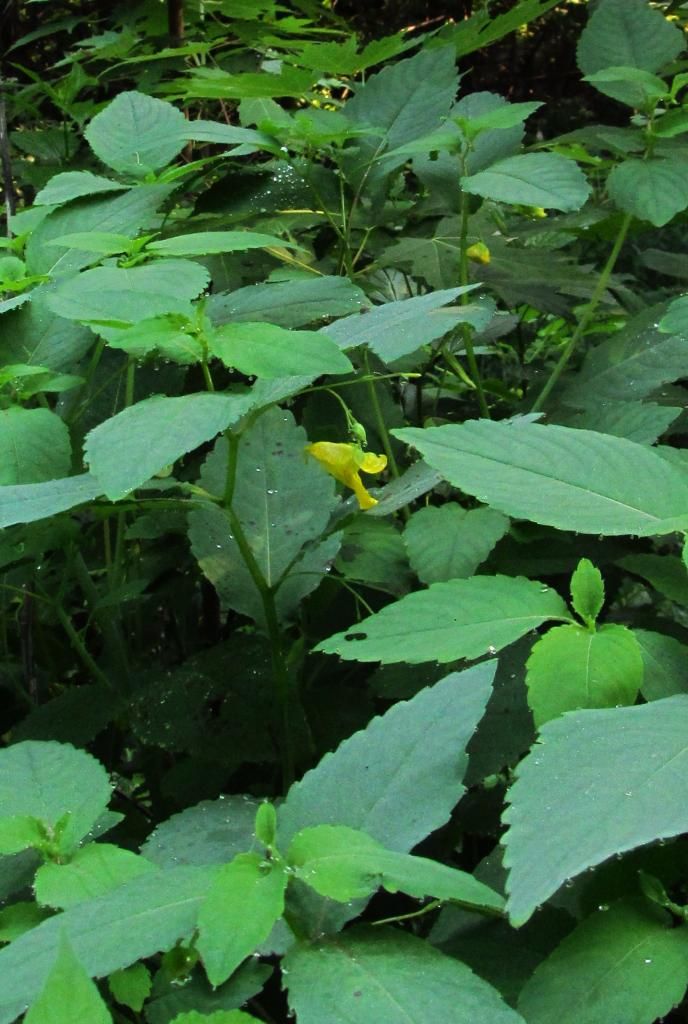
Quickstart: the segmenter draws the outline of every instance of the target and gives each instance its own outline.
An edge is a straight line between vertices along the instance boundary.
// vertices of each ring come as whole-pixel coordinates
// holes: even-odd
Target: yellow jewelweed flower
[[[471,260],[483,264],[489,264],[491,259],[491,255],[488,247],[482,241],[469,246],[466,250],[466,256]]]
[[[386,468],[387,462],[386,456],[365,452],[357,445],[350,443],[341,443],[321,441],[307,445],[305,450],[319,462],[323,468],[335,478],[353,490],[361,509],[369,509],[376,505],[377,501],[366,489],[360,477],[360,472],[371,474],[382,472]]]

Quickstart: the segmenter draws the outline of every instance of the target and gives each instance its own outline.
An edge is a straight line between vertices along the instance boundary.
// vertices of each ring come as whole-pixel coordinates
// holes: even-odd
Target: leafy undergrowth
[[[17,58],[17,78],[6,92],[12,149],[6,175],[8,233],[0,260],[0,678],[4,743],[0,763],[0,1024],[203,1024],[431,1024],[641,1024],[684,1019],[688,970],[688,657],[688,470],[686,436],[688,166],[684,6],[640,0],[599,0],[576,41],[580,77],[614,113],[613,124],[582,122],[549,138],[546,97],[514,103],[495,90],[466,92],[461,81],[472,54],[517,32],[531,32],[556,3],[538,0],[361,44],[335,14],[315,4],[250,0],[194,8],[172,40],[160,4],[129,5],[89,34],[76,4],[62,20],[52,11],[12,49],[43,54],[41,75]]]

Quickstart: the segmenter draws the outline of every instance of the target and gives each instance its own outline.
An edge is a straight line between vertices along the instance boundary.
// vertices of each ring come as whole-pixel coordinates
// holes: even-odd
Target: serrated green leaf
[[[71,465],[71,443],[68,428],[59,416],[46,408],[28,409],[17,406],[0,410],[0,485],[4,486],[40,483],[53,480],[68,473]]]
[[[355,315],[341,319],[321,330],[345,351],[364,344],[386,363],[392,362],[445,335],[461,322],[469,323],[476,329],[483,329],[492,317],[494,307],[489,302],[456,307],[446,306],[457,296],[477,286],[471,285],[464,288],[449,289],[373,307],[362,315]]]
[[[603,69],[620,65],[639,68],[651,72],[657,71],[664,65],[676,58],[684,45],[682,34],[676,25],[669,22],[660,11],[650,7],[646,0],[603,0],[594,10],[579,40],[577,54],[579,68],[588,75]]]
[[[460,962],[445,956],[425,941],[398,930],[356,928],[328,941],[297,945],[287,956],[284,963],[290,1006],[301,1024],[343,1024],[397,1024],[408,1021],[417,1024],[435,1024],[439,1021],[450,1021],[454,1024],[475,1024],[478,1020],[491,1024],[524,1024],[520,1015],[503,1001],[495,989]]]
[[[174,398],[158,396],[139,402],[100,424],[86,436],[85,457],[103,492],[112,500],[117,500],[184,455],[210,440],[244,415],[251,406],[251,395],[211,394],[201,393]]]
[[[81,249],[85,251],[97,253],[107,256],[126,252],[129,248],[132,240],[128,236],[115,233],[93,231],[89,232],[74,232],[50,240],[46,245],[66,248]]]
[[[53,828],[66,819],[59,841],[59,848],[67,853],[86,834],[106,807],[110,798],[111,788],[107,774],[101,764],[86,752],[67,745],[50,742],[26,741],[0,751],[0,813],[3,818],[28,815],[37,819],[49,828]]]
[[[664,226],[688,205],[688,184],[685,179],[683,161],[675,157],[658,157],[646,160],[627,159],[613,168],[607,179],[607,188],[611,199],[618,208],[658,227]]]
[[[240,231],[225,231],[195,232],[150,242],[147,246],[147,250],[162,256],[202,256],[245,251],[257,248],[295,248],[294,244],[273,235],[245,230]]]
[[[506,158],[475,174],[460,179],[462,190],[487,199],[513,204],[534,206],[565,211],[579,210],[590,194],[591,188],[575,162],[557,154],[521,154]]]
[[[4,528],[19,523],[29,523],[63,512],[93,499],[102,493],[101,485],[89,473],[69,478],[47,481],[42,483],[0,487],[0,527]]]
[[[670,532],[688,521],[688,481],[656,451],[621,438],[558,426],[519,421],[501,422],[483,420],[425,429],[405,428],[391,433],[418,449],[428,463],[454,485],[508,515],[566,530],[609,535],[637,534],[645,536]]]
[[[218,328],[210,338],[209,348],[210,354],[220,359],[225,365],[237,368],[241,373],[269,379],[288,376],[338,374],[350,372],[354,369],[350,361],[326,333],[310,331],[289,331],[273,324],[248,322],[239,324],[228,324]]]
[[[608,1024],[612,1021],[622,1021],[626,1024],[650,1024],[666,1015],[682,998],[688,982],[688,930],[683,926],[672,928],[669,915],[656,909],[627,902],[620,902],[593,914],[575,928],[536,970],[526,983],[519,997],[518,1008],[529,1024]]]
[[[49,307],[60,316],[84,322],[108,322],[116,324],[126,324],[169,313],[188,313],[190,302],[204,290],[209,281],[208,271],[199,264],[191,261],[171,259],[130,268],[100,267],[88,270],[59,284],[48,298]]]
[[[656,700],[682,693],[688,693],[688,647],[672,636],[643,629],[635,629],[634,634],[639,645],[644,664],[644,671],[642,693],[647,701]]]
[[[408,552],[410,564],[422,582],[427,584],[472,576],[509,528],[509,520],[500,513],[488,508],[466,510],[457,504],[450,502],[442,506],[428,506],[417,511],[409,518],[404,533],[404,543]]]
[[[586,708],[617,707],[635,702],[643,677],[643,662],[639,647],[632,631],[621,625],[607,624],[592,632],[577,625],[558,627],[550,631],[537,641],[528,660],[526,680],[528,691],[528,701],[537,727],[566,711]]]
[[[688,752],[685,739],[688,728],[688,696],[680,695],[638,706],[616,709],[575,711],[546,723],[532,752],[520,763],[503,820],[510,826],[503,840],[506,848],[505,865],[509,868],[507,908],[513,925],[525,924],[536,908],[548,899],[565,881],[619,853],[687,831],[688,825],[683,788],[671,783],[688,768]]]
[[[33,847],[39,848],[45,841],[46,834],[41,822],[35,817],[28,815],[13,815],[0,818],[0,854],[11,855]]]
[[[92,150],[101,161],[119,172],[141,177],[170,163],[184,147],[184,132],[186,125],[183,113],[168,103],[136,91],[126,91],[120,93],[111,103],[91,120],[85,132],[85,136]]]
[[[207,312],[213,323],[219,325],[231,322],[244,322],[267,321],[285,328],[298,328],[331,317],[344,316],[357,311],[367,303],[365,293],[344,277],[320,277],[301,281],[275,282],[249,286],[230,293],[220,293],[210,296],[207,305]]]
[[[148,968],[142,963],[136,963],[127,968],[115,972],[108,978],[108,984],[113,997],[117,1002],[128,1007],[136,1013],[140,1013],[144,1003],[151,991],[152,981]]]
[[[101,977],[171,947],[180,939],[190,937],[195,927],[199,907],[211,887],[215,869],[186,867],[151,873],[127,883],[110,893],[72,908],[43,922],[0,951],[0,1024],[11,1024],[39,994],[53,965],[62,937],[66,937],[90,977]]]
[[[604,603],[605,594],[602,574],[589,559],[585,558],[580,560],[572,576],[570,585],[572,601],[572,606],[584,623],[590,624],[595,622]]]
[[[499,913],[503,907],[503,898],[469,874],[428,859],[390,851],[364,832],[342,826],[320,825],[300,831],[293,839],[289,849],[288,862],[302,881],[321,895],[342,902],[368,896],[381,886],[391,892],[401,891],[416,898],[430,897],[455,902],[472,909]]]
[[[198,866],[224,863],[241,852],[245,852],[251,845],[258,802],[245,796],[224,796],[215,801],[204,801],[173,816],[158,826],[151,834],[140,851],[144,856],[160,867],[169,868],[177,864]]]
[[[211,984],[217,986],[226,980],[245,958],[251,954],[267,937],[284,910],[284,898],[288,877],[282,867],[266,862],[258,854],[241,854],[220,869],[198,916],[198,949]]]
[[[67,863],[45,862],[37,871],[34,883],[34,890],[37,901],[43,905],[61,909],[65,909],[109,892],[125,882],[155,869],[151,862],[128,850],[106,843],[92,843],[77,850]]]
[[[56,960],[37,999],[32,1003],[24,1019],[27,1024],[112,1024],[112,1018],[96,987],[73,952],[68,941],[64,938],[60,945]]]
[[[34,205],[58,205],[77,199],[101,193],[126,190],[128,186],[124,184],[99,176],[87,171],[70,171],[54,175],[48,182],[36,195],[34,199]]]
[[[634,108],[654,107],[658,100],[668,94],[668,87],[661,78],[646,71],[635,67],[616,66],[607,68],[585,76],[584,79],[604,94],[620,101]]]
[[[345,660],[421,663],[425,661],[450,662],[461,658],[474,659],[486,653],[494,653],[548,620],[568,621],[570,617],[565,604],[556,592],[536,581],[504,576],[482,576],[433,584],[427,590],[412,593],[358,623],[349,630],[335,635],[317,645],[316,651],[337,655]]]
[[[483,713],[490,693],[496,664],[485,663],[459,673],[452,673],[431,687],[422,690],[410,701],[397,703],[383,715],[372,719],[365,729],[347,739],[289,790],[286,800],[278,809],[279,843],[285,848],[297,832],[308,826],[329,823],[361,829],[389,849],[406,852],[445,823],[463,792],[462,780],[469,762],[464,750]],[[432,735],[432,745],[425,742]]]
[[[193,334],[192,324],[187,317],[175,314],[142,320],[130,327],[118,328],[101,326],[98,331],[110,347],[121,349],[137,360],[155,351],[161,358],[170,360],[181,365],[192,365],[201,361],[203,354],[203,349],[199,338]]]

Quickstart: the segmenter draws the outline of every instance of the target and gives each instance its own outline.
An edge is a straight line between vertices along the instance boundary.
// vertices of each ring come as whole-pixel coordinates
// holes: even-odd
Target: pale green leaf
[[[408,428],[391,432],[419,450],[427,462],[455,486],[508,515],[566,530],[609,535],[637,534],[650,535],[671,532],[688,519],[688,481],[656,451],[624,439],[560,426],[521,421],[501,422],[482,420],[425,429]]]
[[[226,365],[237,368],[241,373],[270,379],[288,376],[340,374],[353,371],[352,364],[327,333],[308,331],[289,331],[272,323],[249,323],[228,324],[218,328],[210,338],[209,351]]]
[[[76,249],[101,254],[105,256],[120,254],[128,251],[132,241],[128,236],[116,233],[92,231],[90,232],[75,232],[52,239],[45,244],[49,246],[57,246],[70,249]]]
[[[108,978],[108,984],[113,997],[117,1002],[130,1008],[136,1013],[140,1013],[146,1000],[150,994],[152,983],[151,974],[144,963],[136,963],[127,968],[115,972]]]
[[[63,939],[60,945],[56,960],[37,999],[31,1005],[24,1019],[25,1024],[112,1024],[112,1018],[96,987],[73,952],[67,940]]]
[[[604,603],[605,594],[603,578],[599,570],[589,559],[583,558],[579,562],[572,576],[570,586],[572,601],[572,606],[580,618],[586,623],[595,623]]]
[[[34,817],[51,829],[64,821],[59,841],[60,850],[68,851],[86,834],[107,806],[112,789],[105,769],[89,754],[68,745],[52,742],[24,741],[0,751],[0,813],[3,818],[17,815]]]
[[[524,1024],[521,1016],[504,1002],[496,990],[459,961],[445,956],[425,941],[402,931],[376,928],[355,928],[334,939],[296,946],[287,956],[284,963],[290,1005],[300,1024],[377,1024],[437,1024],[441,1021],[456,1024]]]
[[[486,653],[494,653],[548,620],[570,620],[565,603],[556,592],[537,582],[518,577],[496,576],[478,576],[433,584],[426,590],[412,593],[356,624],[346,631],[321,642],[315,649],[324,653],[336,654],[345,660],[421,663],[427,661],[448,662],[463,658],[474,659]]]
[[[410,564],[422,582],[428,584],[471,576],[488,556],[496,544],[509,529],[509,519],[489,507],[467,510],[455,503],[450,502],[441,506],[427,506],[417,511],[410,517],[404,532],[404,543],[408,552]]]
[[[294,244],[273,235],[245,230],[239,231],[215,231],[190,233],[151,242],[147,245],[147,250],[162,256],[202,256],[245,251],[257,248],[295,248]]]
[[[522,925],[563,883],[615,855],[660,839],[672,837],[688,831],[688,814],[683,785],[675,784],[688,770],[688,696],[681,695],[629,708],[573,711],[544,725],[537,743],[517,769],[517,780],[509,792],[510,807],[503,817],[510,827],[504,838],[509,897],[508,908],[512,924]]]
[[[65,909],[109,892],[125,882],[155,869],[151,862],[128,850],[106,843],[91,843],[75,851],[67,863],[47,862],[39,867],[34,882],[34,890],[37,901],[41,904],[60,909]]]
[[[528,700],[537,727],[566,711],[582,708],[603,708],[631,704],[635,701],[643,679],[643,661],[639,647],[632,631],[618,624],[607,624],[592,632],[578,625],[564,626],[552,629],[536,642],[528,661],[526,680],[528,691]]]
[[[92,500],[102,493],[102,488],[96,479],[87,473],[69,478],[47,481],[43,483],[0,487],[0,529],[19,523],[29,523],[52,516]]]
[[[344,316],[360,310],[367,302],[365,293],[345,278],[324,276],[300,280],[251,285],[233,292],[210,295],[207,305],[207,312],[212,321],[218,325],[230,322],[244,322],[267,321],[285,328],[297,328],[326,318]]]
[[[170,163],[184,147],[184,132],[187,126],[183,113],[168,103],[136,91],[119,92],[113,101],[91,120],[85,132],[86,138],[92,150],[102,162],[120,172],[141,177]]]
[[[191,261],[171,259],[130,268],[112,267],[97,267],[75,276],[58,285],[48,298],[49,307],[60,316],[84,322],[94,321],[126,324],[163,314],[188,312],[190,301],[198,296],[207,286],[209,279],[208,271],[199,264]]]
[[[215,987],[225,981],[247,956],[251,954],[267,937],[284,910],[284,896],[288,877],[282,868],[265,861],[259,854],[241,854],[220,869],[198,916],[198,949],[211,984]]]
[[[455,902],[472,909],[499,913],[503,907],[503,898],[471,875],[426,858],[390,851],[364,832],[343,826],[321,825],[303,830],[294,837],[289,849],[288,862],[299,878],[321,895],[342,902],[368,896],[381,886],[391,892],[401,891],[416,898],[430,897]]]
[[[269,97],[302,97],[315,83],[317,76],[314,72],[299,69],[283,64],[280,73],[250,72],[235,74],[229,73],[218,68],[195,67],[191,77],[181,82],[185,99],[235,99]]]
[[[556,154],[541,153],[537,154],[521,154],[504,159],[473,175],[461,178],[460,184],[464,191],[488,199],[514,204],[556,209],[564,212],[578,210],[586,202],[591,190],[583,174],[574,161]]]
[[[672,636],[638,628],[634,633],[642,654],[644,665],[644,674],[642,688],[642,693],[647,701],[656,700],[682,693],[688,693],[688,647]]]
[[[214,437],[243,416],[251,404],[251,395],[211,394],[200,393],[176,397],[156,396],[136,404],[100,424],[86,436],[85,457],[103,492],[112,500],[117,500],[145,482],[157,472]]]
[[[477,286],[443,290],[370,308],[362,315],[357,314],[339,320],[321,330],[345,350],[365,345],[386,363],[392,362],[445,335],[461,322],[469,323],[477,329],[483,329],[492,317],[493,307],[489,303],[447,307],[455,297]]]
[[[101,326],[98,331],[110,347],[121,349],[134,358],[141,359],[155,351],[160,357],[182,365],[192,365],[201,361],[203,354],[203,350],[200,340],[193,332],[193,324],[187,317],[173,314],[142,320],[130,327],[120,328]]]
[[[607,187],[610,198],[618,208],[657,227],[664,226],[688,205],[688,183],[685,177],[683,159],[656,157],[648,160],[627,159],[613,168],[607,179]]]
[[[46,920],[0,951],[0,1024],[10,1024],[39,994],[53,965],[62,936],[66,937],[90,977],[102,977],[173,946],[178,940],[190,938],[196,925],[198,910],[212,883],[215,869],[185,867],[151,873],[129,882],[110,893],[79,905]]]
[[[617,1021],[627,1024],[650,1024],[664,1017],[683,997],[688,981],[688,928],[673,926],[669,915],[650,906],[620,902],[607,909],[601,909],[579,924],[536,969],[519,995],[518,1008],[529,1024],[610,1024]]]
[[[278,809],[279,841],[285,848],[296,833],[307,826],[329,823],[361,829],[390,849],[406,853],[430,833],[444,825],[464,791],[462,781],[469,761],[464,750],[484,711],[491,689],[496,663],[485,663],[460,673],[452,673],[433,686],[422,690],[410,701],[397,703],[382,716],[373,718],[364,730],[352,735],[290,789],[285,802]]]
[[[0,410],[0,485],[38,484],[68,474],[71,464],[71,443],[68,428],[60,417],[48,409],[42,408],[28,409],[18,406],[12,406]]]
[[[39,848],[46,839],[45,829],[37,818],[27,815],[13,815],[0,818],[0,854],[11,855],[33,847]]]
[[[677,25],[669,22],[660,11],[650,7],[646,0],[603,0],[594,10],[580,38],[577,51],[578,65],[585,74],[592,74],[602,69],[620,65],[639,68],[654,73],[678,56],[684,45],[682,34]]]
[[[70,171],[54,175],[48,182],[36,195],[34,199],[34,205],[58,205],[80,198],[106,192],[123,191],[127,189],[127,185],[96,175],[88,171]]]

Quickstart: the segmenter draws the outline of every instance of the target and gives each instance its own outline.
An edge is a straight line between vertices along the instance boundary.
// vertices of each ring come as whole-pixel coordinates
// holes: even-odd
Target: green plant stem
[[[632,214],[626,214],[622,221],[614,244],[607,260],[601,272],[590,300],[570,339],[560,356],[550,376],[532,406],[532,412],[540,412],[567,365],[597,308],[605,291],[621,250],[625,241],[632,219]]]
[[[119,678],[118,689],[126,693],[130,691],[130,674],[126,648],[118,622],[111,616],[111,608],[98,608],[99,595],[82,555],[78,550],[73,557],[74,575],[86,599],[92,613],[102,633],[105,642],[112,655],[117,667]]]
[[[471,326],[464,323],[461,327],[461,332],[468,365],[471,377],[474,383],[480,411],[481,418],[491,419],[490,412],[482,386],[482,381],[475,354]],[[469,263],[467,253],[469,209],[467,195],[462,191],[461,196],[460,260],[460,285],[465,288],[469,283]],[[460,305],[468,305],[468,292],[463,292],[459,297]]]
[[[85,666],[94,679],[103,684],[110,690],[115,690],[115,688],[107,676],[98,666],[86,648],[78,633],[74,627],[69,617],[60,605],[55,606],[58,618],[74,649]]]
[[[377,430],[381,440],[392,476],[399,479],[400,474],[391,445],[387,428],[377,394],[375,378],[371,373],[367,351],[364,350],[364,363],[366,374],[366,383]]]

